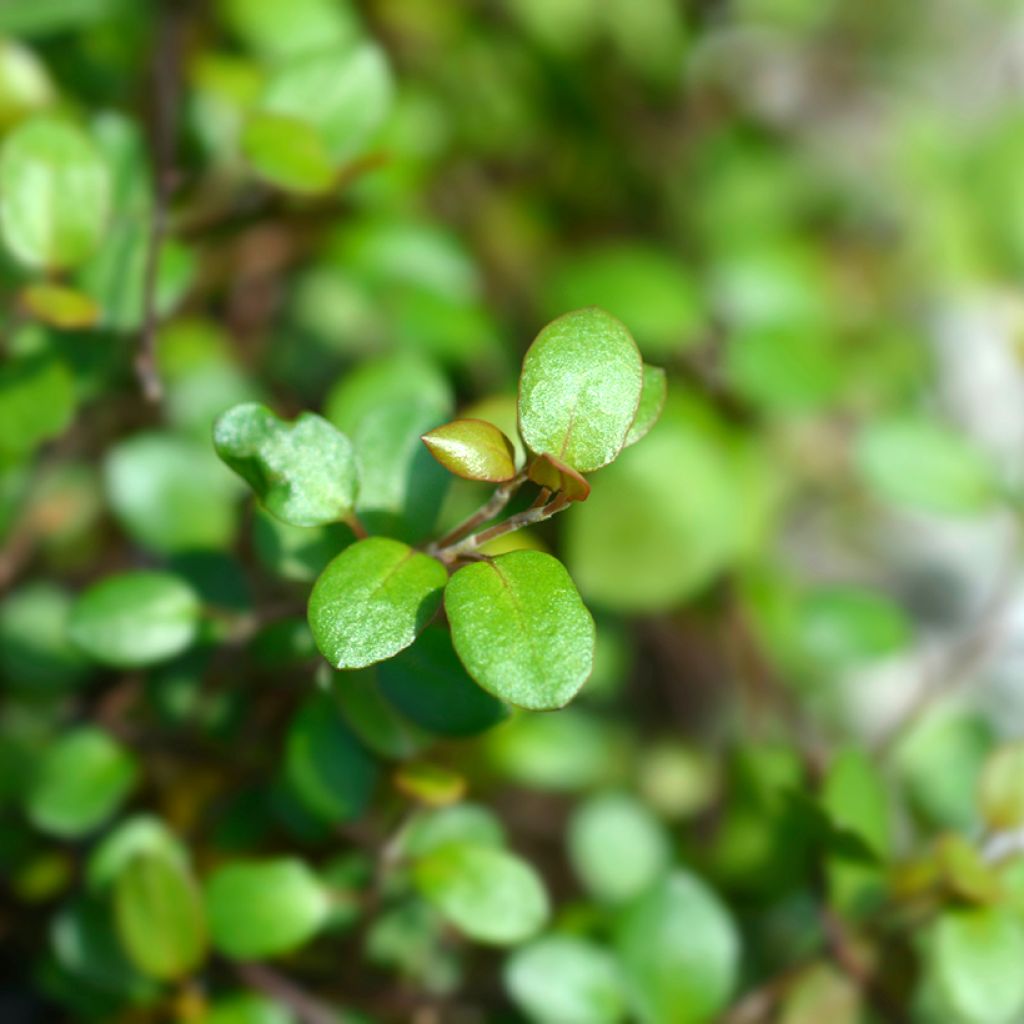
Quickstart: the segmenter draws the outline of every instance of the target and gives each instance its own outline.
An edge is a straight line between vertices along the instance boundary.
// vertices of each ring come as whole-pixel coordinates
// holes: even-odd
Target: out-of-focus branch
[[[143,320],[135,363],[136,372],[145,397],[152,402],[159,402],[164,394],[157,364],[156,351],[158,321],[157,290],[160,255],[167,231],[168,212],[176,181],[175,158],[183,37],[181,16],[170,1],[162,4],[162,14],[158,22],[153,57],[153,124],[151,139],[153,162],[154,192],[144,270],[143,293]]]

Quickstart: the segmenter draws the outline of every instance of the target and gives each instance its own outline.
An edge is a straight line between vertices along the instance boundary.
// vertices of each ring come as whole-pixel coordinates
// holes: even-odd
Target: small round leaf
[[[467,479],[498,483],[512,479],[516,473],[514,449],[511,441],[497,426],[483,420],[467,418],[458,419],[429,431],[421,437],[428,449],[438,462],[454,474]]]
[[[589,676],[592,667],[595,638],[594,622],[564,567],[552,556],[536,551],[515,551],[488,561],[467,565],[453,574],[445,592],[445,606],[451,626],[453,644],[468,672],[483,688],[503,701],[533,710],[550,710],[564,706],[574,697]]]
[[[27,286],[19,295],[21,305],[32,316],[44,323],[59,329],[69,330],[82,329],[94,326],[100,318],[101,310],[91,296],[66,286],[49,283],[40,283]]]
[[[571,936],[550,935],[539,939],[516,951],[507,962],[504,973],[505,986],[512,998],[529,1019],[537,1024],[616,1024],[623,1019],[625,1011],[623,987],[615,961],[609,953],[593,943]]]
[[[469,937],[483,943],[497,945],[517,944],[537,933],[547,920],[549,913],[548,899],[543,884],[531,866],[511,853],[494,847],[454,842],[438,848],[414,865],[413,876],[417,888],[452,924]]]
[[[535,453],[552,455],[581,473],[591,472],[611,462],[622,449],[638,409],[643,383],[643,367],[639,351],[625,326],[613,316],[595,307],[564,314],[542,330],[525,355],[519,386],[519,424],[526,444]]]
[[[300,118],[284,114],[257,112],[246,123],[241,140],[242,150],[253,168],[269,182],[287,190],[302,193],[318,193],[328,188],[334,176],[334,169],[323,140],[312,126]]]
[[[624,447],[635,444],[647,434],[659,419],[667,398],[667,376],[663,368],[645,364],[643,368],[643,385],[639,404],[636,415],[627,435]]]
[[[217,420],[214,429],[214,445],[219,456],[251,486],[268,511],[290,525],[312,527],[342,520],[352,512],[356,499],[357,481],[354,455],[348,438],[327,421],[313,413],[302,413],[291,423],[280,419],[260,403],[244,403],[231,408]]]
[[[69,634],[75,644],[99,662],[118,668],[144,667],[170,658],[186,649],[195,637],[201,606],[193,590],[177,576],[159,571],[136,571],[110,577],[96,584],[79,597],[70,614]]]
[[[315,584],[309,600],[309,622],[316,643],[321,652],[334,667],[342,669],[361,668],[392,656],[411,644],[437,611],[448,574],[439,561],[415,551],[407,545],[389,538],[372,537],[353,544],[330,562]]]
[[[118,743],[99,728],[83,727],[67,733],[47,748],[29,790],[27,800],[28,816],[35,826],[51,835],[73,838],[89,834],[112,816],[134,787],[137,776],[136,762]]]
[[[229,864],[218,869],[207,881],[204,892],[212,944],[221,952],[234,959],[247,960],[279,955],[300,947],[313,937],[326,920],[330,912],[329,894],[306,864],[294,858],[279,858],[254,862]]]
[[[980,777],[980,802],[982,813],[990,827],[997,830],[1008,830],[1021,828],[1024,824],[1024,741],[1003,745],[990,755],[985,764]]]
[[[716,896],[696,877],[680,869],[654,887],[625,913],[617,928],[616,944],[636,1018],[643,1024],[701,1024],[714,1020],[729,1000],[737,979],[739,960],[739,940],[734,923]]]
[[[114,890],[117,929],[126,952],[138,969],[149,976],[163,980],[179,979],[198,965],[204,956],[206,937],[203,909],[198,890],[186,866],[178,858],[155,852],[148,852],[135,856],[117,877]]]
[[[65,268],[83,261],[99,243],[107,220],[111,188],[108,169],[97,147],[80,129],[65,120],[39,114],[16,127],[6,139],[0,158],[0,229],[8,248],[20,261],[35,268]]]

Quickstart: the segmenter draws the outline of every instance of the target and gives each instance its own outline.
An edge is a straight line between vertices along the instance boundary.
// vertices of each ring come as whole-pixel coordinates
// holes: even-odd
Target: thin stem
[[[449,562],[475,551],[475,549],[496,538],[520,529],[546,520],[569,506],[571,502],[560,493],[553,501],[541,506],[535,505],[512,516],[506,520],[480,532],[472,535],[457,543],[438,550],[437,555],[444,561]]]
[[[526,480],[525,470],[511,480],[497,487],[493,495],[483,506],[441,538],[431,543],[426,549],[428,554],[435,555],[455,544],[477,527],[498,515],[507,505],[510,499]]]
[[[145,397],[152,402],[160,401],[163,394],[163,385],[157,365],[156,351],[158,314],[156,300],[160,252],[167,232],[168,210],[175,182],[174,155],[180,72],[181,26],[177,16],[165,7],[164,17],[158,25],[157,51],[154,56],[154,101],[155,109],[153,139],[154,163],[154,199],[145,259],[143,293],[143,321],[135,367]]]
[[[338,1024],[342,1016],[330,1006],[304,990],[288,978],[261,964],[255,963],[243,963],[236,966],[236,973],[245,984],[258,991],[287,1006],[303,1024]]]
[[[355,535],[357,539],[362,540],[370,536],[365,526],[353,510],[344,520],[345,524],[349,526]]]

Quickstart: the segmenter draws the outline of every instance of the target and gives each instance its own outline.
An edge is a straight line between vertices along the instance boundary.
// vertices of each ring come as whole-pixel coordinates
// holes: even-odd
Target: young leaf
[[[311,630],[320,651],[334,667],[342,669],[361,668],[392,656],[411,644],[438,610],[447,574],[440,562],[414,550],[407,545],[388,538],[374,537],[360,541],[346,549],[328,565],[315,584],[310,597],[308,613]]]
[[[510,440],[497,426],[483,420],[466,418],[456,420],[433,429],[421,437],[436,460],[451,472],[466,479],[500,483],[512,479],[516,472],[514,449]]]
[[[69,623],[69,635],[74,643],[98,662],[118,668],[140,668],[163,661],[185,650],[196,636],[201,605],[193,590],[177,576],[159,571],[137,571],[111,576],[96,584],[79,597],[71,612]]]
[[[548,935],[515,951],[506,963],[503,982],[511,997],[529,1019],[537,1024],[619,1024],[625,1016],[625,998],[618,968],[613,957],[605,950],[590,941],[567,935]]]
[[[48,834],[68,838],[76,838],[90,833],[113,815],[135,785],[138,772],[133,757],[101,729],[85,726],[67,733],[47,748],[27,795],[28,816],[35,826]]]
[[[21,305],[30,315],[51,326],[64,330],[84,329],[95,325],[100,317],[100,308],[92,297],[69,287],[48,283],[28,285],[19,295]]]
[[[680,869],[651,889],[625,913],[617,928],[616,943],[634,1012],[640,1021],[679,1024],[703,1024],[716,1018],[727,1003],[737,980],[739,961],[739,940],[734,923],[716,896],[696,877]]]
[[[402,714],[423,728],[442,736],[471,736],[485,731],[507,716],[505,706],[473,682],[454,651],[449,630],[438,627],[427,628],[413,645],[381,665],[378,671],[383,692]]]
[[[519,419],[521,432],[528,447],[537,454],[549,454],[582,473],[591,472],[611,462],[623,447],[638,409],[643,383],[643,368],[639,351],[625,326],[613,316],[595,307],[565,314],[543,328],[524,357],[519,387]]]
[[[550,555],[533,551],[517,551],[462,567],[451,577],[445,592],[445,607],[450,623],[454,647],[470,675],[486,690],[503,701],[533,710],[552,710],[566,705],[582,687],[592,668],[595,637],[594,622],[563,565]]]
[[[539,455],[530,462],[527,473],[530,480],[554,492],[558,492],[571,501],[585,501],[590,493],[590,485],[580,473],[550,455]]]
[[[223,414],[214,426],[214,445],[221,458],[251,486],[267,510],[285,522],[295,526],[312,527],[342,520],[352,513],[358,487],[352,447],[347,437],[320,416],[303,412],[291,423],[281,420],[262,404],[245,402]]]
[[[425,805],[433,807],[445,807],[458,802],[465,795],[466,787],[465,777],[442,766],[433,763],[421,761],[414,761],[401,764],[394,774],[394,786],[407,796]]]
[[[659,419],[667,399],[667,376],[662,368],[645,364],[643,368],[643,383],[639,405],[632,424],[627,435],[624,447],[631,446],[646,436]]]
[[[38,115],[18,125],[6,139],[0,158],[0,231],[10,251],[27,266],[52,269],[77,265],[95,249],[103,234],[109,210],[111,186],[107,166],[91,139],[70,122],[48,115]]]
[[[329,155],[322,139],[311,125],[297,117],[278,113],[257,112],[247,120],[241,140],[243,153],[256,171],[269,182],[284,189],[301,193],[318,193],[328,188],[334,176],[334,169]]]
[[[274,956],[292,951],[309,941],[325,922],[330,912],[330,898],[324,887],[305,863],[293,858],[280,858],[267,860],[228,864],[215,871],[205,884],[204,895],[212,945],[232,959],[247,960]]]
[[[146,852],[135,856],[116,878],[114,893],[117,929],[128,956],[143,973],[161,980],[178,979],[200,964],[205,952],[206,934],[202,903],[196,886],[188,870],[178,859],[156,852]]]
[[[418,889],[452,924],[469,937],[483,943],[497,945],[517,944],[537,933],[547,920],[549,913],[548,899],[543,884],[531,866],[513,854],[497,848],[466,843],[453,843],[436,849],[413,866],[413,879]]]

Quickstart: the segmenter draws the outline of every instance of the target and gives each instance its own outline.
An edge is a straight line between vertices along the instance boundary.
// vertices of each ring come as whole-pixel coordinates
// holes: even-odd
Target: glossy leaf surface
[[[450,622],[454,647],[470,675],[485,689],[503,701],[533,710],[549,710],[565,706],[581,688],[592,668],[595,637],[594,623],[566,570],[556,558],[539,552],[518,551],[462,567],[452,577],[445,592],[445,607]]]
[[[422,439],[435,459],[451,472],[466,479],[499,483],[512,479],[516,472],[514,449],[511,442],[503,432],[491,423],[478,419],[458,419],[434,429],[423,435]]]
[[[340,669],[361,668],[390,657],[411,644],[437,611],[448,574],[438,561],[415,551],[407,545],[389,538],[373,537],[355,543],[330,562],[315,584],[309,600],[309,621],[317,646],[331,664]]]
[[[524,441],[533,452],[551,455],[584,474],[610,463],[621,450],[638,409],[643,383],[642,359],[631,336],[622,323],[599,308],[590,308],[564,314],[542,330],[524,357],[519,390],[519,422]]]

